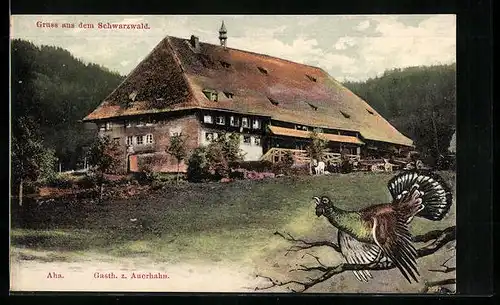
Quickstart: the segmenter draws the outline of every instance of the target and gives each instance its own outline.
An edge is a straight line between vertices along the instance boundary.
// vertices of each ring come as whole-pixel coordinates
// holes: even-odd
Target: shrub
[[[54,175],[54,176],[47,180],[47,185],[51,187],[62,188],[68,188],[72,187],[73,183],[73,180],[68,175],[62,174],[57,174],[59,175]]]
[[[228,177],[230,172],[229,162],[228,158],[224,154],[224,148],[220,145],[209,145],[207,151],[208,171],[212,179],[217,180]]]
[[[187,172],[188,180],[194,182],[199,182],[207,179],[214,180],[218,180],[229,177],[231,173],[230,163],[233,163],[241,161],[243,156],[239,146],[239,136],[235,134],[223,134],[207,146],[205,147],[200,147],[194,150],[189,159]]]
[[[353,170],[353,166],[350,160],[343,160],[341,163],[340,169],[340,173],[344,173],[343,174],[352,172]]]
[[[243,179],[245,178],[245,174],[246,170],[244,169],[236,169],[231,171],[229,177],[231,179]]]
[[[151,185],[151,189],[156,190],[163,188],[165,185],[165,183],[160,181],[154,180],[156,181],[152,181]]]
[[[176,175],[174,174],[150,171],[146,169],[140,172],[134,173],[134,180],[136,180],[139,184],[143,185],[155,183],[155,182],[165,184],[171,183],[176,181]],[[120,182],[125,182],[125,180],[127,184],[131,180],[127,177],[123,177]]]
[[[269,161],[264,160],[262,161],[248,161],[232,162],[229,164],[231,168],[238,169],[242,169],[246,170],[259,172],[272,171],[273,167],[273,163]]]
[[[86,174],[76,181],[76,185],[81,188],[93,188],[97,184],[97,180],[95,176],[96,175],[92,175]]]
[[[255,180],[259,180],[267,178],[274,178],[275,176],[275,174],[274,173],[264,172],[247,171],[246,173],[245,171],[245,177],[246,179]]]
[[[188,160],[187,177],[188,180],[194,182],[200,182],[205,180],[209,178],[208,166],[207,151],[206,147],[197,147],[193,152]]]
[[[272,167],[271,171],[276,174],[288,175],[289,173],[288,169],[291,167],[285,166],[287,165],[283,162],[277,162],[272,165]]]
[[[284,165],[285,166],[289,167],[293,166],[295,162],[292,152],[288,151],[287,150],[284,156],[284,159],[282,161]]]
[[[308,164],[304,164],[302,165],[296,165],[292,166],[288,169],[286,174],[292,176],[298,176],[309,175],[310,173],[309,165]]]
[[[326,170],[331,173],[338,173],[340,170],[340,164],[338,163],[332,162],[328,162],[326,166]]]

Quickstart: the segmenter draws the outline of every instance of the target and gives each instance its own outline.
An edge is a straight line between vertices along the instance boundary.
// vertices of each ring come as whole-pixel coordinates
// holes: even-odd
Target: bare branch
[[[418,242],[428,242],[436,239],[445,233],[447,234],[450,232],[455,232],[456,230],[456,226],[452,226],[447,228],[443,230],[436,230],[430,231],[424,234],[419,235],[412,237],[412,241],[417,243]]]
[[[441,267],[443,267],[443,269],[429,269],[429,271],[436,272],[445,273],[449,273],[455,271],[456,271],[456,267],[452,267],[445,265],[455,256],[451,256],[443,262],[440,266]]]
[[[340,247],[336,244],[332,242],[326,241],[307,241],[302,239],[298,239],[294,238],[291,234],[287,233],[285,233],[287,236],[277,231],[273,235],[277,235],[290,242],[296,243],[298,244],[293,245],[289,248],[285,254],[285,256],[290,252],[297,252],[301,250],[308,249],[315,247],[326,246],[333,248],[335,251],[340,252]]]
[[[417,250],[418,257],[421,257],[429,255],[434,253],[449,242],[450,242],[456,239],[456,226],[452,226],[454,227],[450,227],[443,230],[440,235],[435,238],[434,242],[428,245]]]
[[[392,262],[378,262],[370,264],[354,264],[342,263],[338,265],[328,267],[321,263],[318,257],[308,254],[314,257],[321,266],[314,266],[308,267],[303,265],[293,271],[323,271],[321,275],[315,278],[310,278],[304,282],[293,280],[282,282],[278,281],[266,276],[259,276],[269,280],[270,285],[266,287],[256,287],[255,290],[263,290],[275,287],[287,286],[290,289],[287,285],[294,284],[302,286],[302,288],[297,290],[291,290],[295,292],[303,292],[317,284],[325,281],[329,279],[333,276],[347,271],[370,270],[389,270],[396,267]],[[436,252],[449,242],[455,240],[456,230],[455,226],[439,231],[432,231],[422,235],[416,236],[413,239],[414,242],[426,242],[435,240],[430,244],[417,249],[417,259],[423,257],[430,255]],[[276,231],[274,235],[278,235],[289,241],[303,244],[297,246],[299,250],[288,250],[291,251],[297,251],[317,246],[329,246],[340,252],[339,247],[331,242],[310,242],[294,238],[289,233],[287,237]]]
[[[450,279],[446,279],[432,282],[426,282],[424,287],[421,292],[424,293],[428,293],[430,289],[430,288],[437,287],[443,287],[441,286],[456,284],[456,278],[448,278]]]
[[[310,253],[307,253],[303,255],[302,258],[304,258],[306,254],[307,255],[314,257],[320,266],[325,267],[327,266],[325,265],[320,261],[319,257],[314,255]]]

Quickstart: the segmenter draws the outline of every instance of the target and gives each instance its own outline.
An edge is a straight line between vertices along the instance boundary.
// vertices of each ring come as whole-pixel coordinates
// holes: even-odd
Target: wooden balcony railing
[[[292,155],[296,164],[305,164],[311,161],[307,154],[306,150],[289,149],[281,148],[270,148],[261,158],[261,160],[266,160],[275,163],[283,161],[287,153],[290,152]],[[336,163],[341,163],[341,153],[325,152],[324,151],[322,159],[323,162]],[[359,161],[359,155],[346,155],[350,160],[355,161]]]

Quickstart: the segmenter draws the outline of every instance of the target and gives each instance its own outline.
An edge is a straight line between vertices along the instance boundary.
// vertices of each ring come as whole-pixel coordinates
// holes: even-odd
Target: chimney
[[[195,49],[195,51],[199,51],[199,38],[193,35],[191,35],[190,42],[193,49]]]
[[[223,20],[222,23],[221,27],[219,31],[219,35],[220,45],[224,47],[225,48],[227,44],[227,31]]]

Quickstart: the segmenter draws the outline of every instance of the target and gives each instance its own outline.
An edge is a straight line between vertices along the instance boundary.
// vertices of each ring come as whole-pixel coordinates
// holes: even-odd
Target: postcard
[[[10,116],[11,178],[10,291],[160,292],[403,293],[456,293],[455,250],[456,15],[125,15],[12,15],[10,49],[11,85]]]

